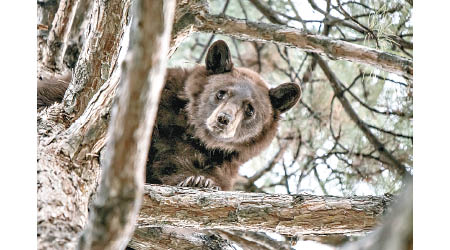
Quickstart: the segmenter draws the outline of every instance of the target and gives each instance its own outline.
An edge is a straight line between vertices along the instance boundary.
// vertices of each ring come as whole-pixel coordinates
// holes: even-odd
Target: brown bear
[[[234,67],[228,46],[224,41],[220,40],[212,44],[208,51],[206,58],[206,66],[198,66],[191,69],[175,68],[167,69],[166,83],[162,93],[148,157],[146,172],[146,183],[173,185],[192,187],[203,187],[227,190],[231,190],[238,173],[239,166],[258,154],[269,145],[276,134],[281,113],[285,112],[295,105],[301,96],[300,87],[294,83],[286,83],[270,90],[259,74],[246,68]]]

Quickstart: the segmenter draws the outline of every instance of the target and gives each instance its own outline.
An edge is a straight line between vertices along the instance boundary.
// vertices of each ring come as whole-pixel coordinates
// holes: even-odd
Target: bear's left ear
[[[292,83],[285,83],[269,90],[269,95],[271,103],[273,108],[279,110],[281,114],[282,113],[285,112],[291,108],[297,103],[301,96],[301,90],[298,84]]]
[[[231,54],[229,48],[226,43],[222,40],[218,40],[211,45],[208,51],[205,61],[207,70],[209,74],[218,74],[228,72],[232,70],[233,64],[231,58]]]

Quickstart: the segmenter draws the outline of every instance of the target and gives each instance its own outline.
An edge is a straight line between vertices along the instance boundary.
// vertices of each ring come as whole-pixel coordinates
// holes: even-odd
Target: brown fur
[[[205,186],[199,176],[204,177],[223,190],[231,190],[238,173],[239,166],[258,154],[269,145],[276,134],[281,113],[286,111],[296,103],[300,96],[300,88],[294,84],[285,84],[270,91],[265,81],[255,72],[244,68],[233,67],[228,48],[223,41],[217,41],[211,46],[206,59],[206,66],[198,66],[190,70],[178,69],[169,69],[166,84],[158,113],[157,124],[154,130],[147,168],[147,181],[151,183],[159,183],[171,185],[194,186]],[[225,112],[232,113],[230,124],[237,125],[234,137],[222,139],[219,128],[217,133],[206,124],[216,119],[215,115]],[[245,119],[242,113],[249,102],[254,108],[254,116],[250,119]],[[214,99],[219,90],[225,90],[228,96],[221,100]]]
[[[280,114],[291,108],[299,100],[301,91],[297,84],[287,83],[271,90],[258,74],[248,69],[233,66],[228,47],[223,41],[216,41],[209,49],[206,59],[206,66],[198,66],[192,69],[171,68],[167,70],[166,83],[162,93],[148,157],[146,179],[146,183],[202,187],[217,187],[223,190],[231,190],[238,174],[239,166],[258,154],[270,144],[277,131]],[[38,83],[38,99],[46,99],[41,95],[48,87],[40,89]],[[56,100],[52,91],[50,100]],[[51,101],[45,101],[44,104],[49,105]],[[219,92],[225,94],[219,97]]]
[[[56,102],[61,102],[65,92],[70,82],[71,78],[71,73],[66,74],[61,76],[57,76],[43,77],[37,81],[37,108],[39,109],[44,107],[49,106]]]

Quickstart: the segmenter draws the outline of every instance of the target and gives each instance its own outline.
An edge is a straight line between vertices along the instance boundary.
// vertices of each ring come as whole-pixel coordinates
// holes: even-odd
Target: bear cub
[[[231,190],[238,174],[239,166],[258,154],[268,146],[276,135],[280,115],[288,110],[297,103],[301,95],[301,88],[296,83],[286,83],[270,90],[259,74],[246,68],[234,67],[231,58],[230,50],[224,41],[218,39],[209,49],[206,58],[206,66],[198,66],[191,69],[172,68],[168,69],[165,86],[163,90],[159,107],[156,124],[153,131],[151,146],[148,158],[146,179],[148,183],[196,187],[208,187],[225,190]]]
[[[146,183],[175,185],[187,187],[201,187],[228,190],[232,190],[240,166],[269,146],[277,131],[280,115],[294,106],[301,96],[301,88],[296,83],[285,83],[270,89],[258,73],[246,68],[234,67],[229,49],[225,41],[219,40],[210,46],[206,57],[205,66],[197,66],[191,69],[175,68],[167,69],[166,82],[162,92],[146,167]],[[62,99],[70,79],[58,82],[38,82],[38,108],[42,108]]]

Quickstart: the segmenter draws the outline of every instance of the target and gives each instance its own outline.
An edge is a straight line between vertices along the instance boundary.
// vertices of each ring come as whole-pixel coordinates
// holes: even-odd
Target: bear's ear
[[[271,103],[273,108],[279,110],[281,114],[282,113],[288,110],[294,106],[297,103],[301,96],[301,90],[298,84],[292,83],[285,83],[269,90],[269,95]]]
[[[218,40],[211,45],[208,51],[205,61],[207,70],[209,74],[218,74],[228,72],[232,70],[233,64],[231,58],[231,54],[229,48],[226,43],[222,40]]]

